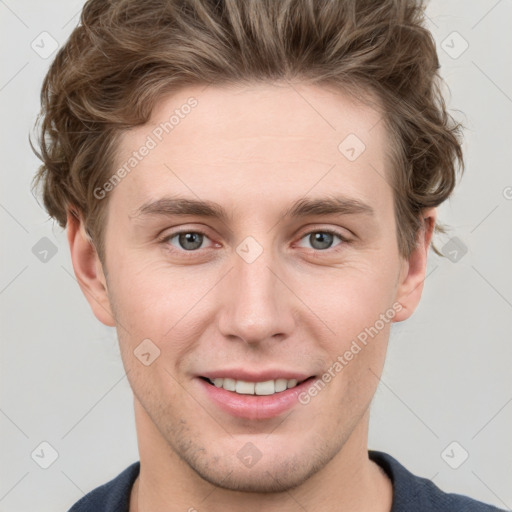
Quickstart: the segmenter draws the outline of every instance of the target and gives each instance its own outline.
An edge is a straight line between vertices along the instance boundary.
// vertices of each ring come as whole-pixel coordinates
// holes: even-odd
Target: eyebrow
[[[323,215],[336,214],[340,215],[361,214],[372,216],[376,213],[371,206],[357,199],[344,197],[332,196],[331,197],[315,198],[311,199],[303,198],[297,201],[287,210],[283,213],[283,217],[297,218],[313,215]]]
[[[215,202],[176,197],[165,197],[145,203],[130,217],[138,218],[148,216],[180,216],[191,215],[209,218],[216,218],[227,224],[230,217],[224,208]],[[357,199],[340,196],[331,196],[316,198],[302,198],[296,201],[287,209],[280,214],[284,218],[299,218],[317,215],[349,215],[360,214],[374,216],[375,212],[371,206]]]

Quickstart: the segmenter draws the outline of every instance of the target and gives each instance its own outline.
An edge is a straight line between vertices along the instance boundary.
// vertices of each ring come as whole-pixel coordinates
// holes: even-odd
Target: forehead
[[[357,199],[370,200],[379,208],[379,202],[389,202],[387,138],[381,113],[373,107],[357,101],[342,91],[321,86],[262,83],[242,86],[190,86],[163,98],[156,104],[149,122],[123,134],[118,153],[118,167],[122,166],[145,146],[149,148],[113,192],[111,199],[121,195],[129,204],[131,214],[142,204],[169,192],[189,197],[203,197],[235,206],[235,196],[245,201],[248,208],[251,202],[269,200],[283,202],[308,194],[337,190]]]

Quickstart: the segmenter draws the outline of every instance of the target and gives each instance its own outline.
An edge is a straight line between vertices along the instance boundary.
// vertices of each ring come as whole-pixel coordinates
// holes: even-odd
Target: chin
[[[337,452],[337,447],[326,442],[315,448],[310,443],[277,443],[267,442],[264,448],[256,439],[253,443],[239,440],[235,437],[226,442],[215,442],[209,439],[202,442],[197,439],[193,442],[189,437],[185,443],[174,444],[174,449],[182,460],[202,479],[215,486],[228,490],[240,492],[269,493],[285,492],[298,487],[327,465]],[[256,448],[255,444],[261,447],[261,452]]]
[[[286,461],[278,465],[269,462],[265,464],[260,460],[256,466],[246,469],[236,458],[230,468],[228,464],[217,466],[214,462],[210,464],[189,464],[192,469],[204,480],[217,487],[235,492],[270,493],[286,492],[298,487],[318,470],[310,464],[297,464]]]

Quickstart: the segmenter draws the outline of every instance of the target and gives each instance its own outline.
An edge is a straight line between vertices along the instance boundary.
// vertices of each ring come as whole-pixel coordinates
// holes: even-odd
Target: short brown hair
[[[89,0],[84,5],[80,23],[56,56],[43,83],[41,94],[40,152],[35,152],[43,162],[34,179],[34,187],[42,182],[44,204],[49,214],[65,228],[68,209],[81,216],[101,258],[104,252],[103,230],[107,200],[99,201],[92,192],[113,174],[118,136],[130,128],[147,122],[157,101],[165,94],[187,85],[237,83],[256,81],[297,80],[309,83],[334,85],[344,91],[359,96],[363,90],[379,99],[392,143],[391,154],[399,253],[407,258],[414,247],[423,209],[441,204],[451,194],[456,182],[457,160],[462,174],[464,166],[460,141],[461,126],[447,112],[441,89],[440,67],[433,37],[424,26],[424,2],[408,0],[143,0]],[[445,231],[438,223],[436,231]]]

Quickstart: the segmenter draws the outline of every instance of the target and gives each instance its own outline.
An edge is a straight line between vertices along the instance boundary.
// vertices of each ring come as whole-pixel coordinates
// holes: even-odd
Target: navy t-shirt
[[[369,450],[369,458],[382,467],[389,477],[393,484],[393,499],[391,512],[504,512],[504,510],[485,504],[462,495],[442,492],[432,481],[414,475],[410,472],[395,459],[386,453]],[[95,489],[78,501],[68,512],[129,512],[129,500],[132,486],[140,471],[140,462],[136,461],[116,477],[107,483]]]

